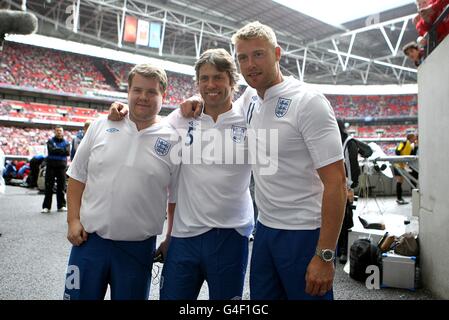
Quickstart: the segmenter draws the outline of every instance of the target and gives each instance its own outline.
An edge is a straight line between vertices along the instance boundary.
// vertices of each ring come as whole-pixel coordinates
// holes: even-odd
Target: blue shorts
[[[233,229],[213,229],[205,233],[194,237],[182,238],[172,237],[164,264],[160,286],[160,300],[193,300],[197,298],[203,283],[206,279],[209,289],[209,299],[214,300],[221,300],[238,299],[242,297],[244,281],[248,260],[248,237],[243,236]]]
[[[153,259],[155,250],[156,236],[143,241],[115,241],[102,238],[95,233],[88,235],[88,240],[80,246],[73,246],[70,255],[66,278],[64,300],[103,300],[109,283],[112,300],[123,300],[127,299],[140,300],[148,300],[151,281]]]
[[[252,300],[333,300],[333,290],[328,291],[324,296],[312,296],[305,293],[305,276],[308,265],[315,254],[316,246],[318,242],[320,229],[312,230],[283,230],[270,228],[258,222],[256,235],[253,244],[250,273],[250,296]]]

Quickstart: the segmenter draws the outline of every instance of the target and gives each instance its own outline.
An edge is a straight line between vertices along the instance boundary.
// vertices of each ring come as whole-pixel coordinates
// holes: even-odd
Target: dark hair
[[[407,51],[410,49],[414,49],[419,50],[418,44],[415,42],[413,41],[408,43],[404,46],[403,46],[402,50],[405,55],[407,55]]]
[[[199,79],[199,71],[202,66],[206,64],[210,64],[216,67],[219,72],[226,72],[230,78],[231,84],[236,91],[239,76],[234,60],[230,54],[224,49],[209,49],[202,53],[199,59],[195,62],[196,80],[198,83]]]

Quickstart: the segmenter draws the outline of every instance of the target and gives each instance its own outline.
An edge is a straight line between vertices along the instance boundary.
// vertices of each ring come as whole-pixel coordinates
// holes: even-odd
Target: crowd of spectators
[[[116,91],[125,91],[128,73],[133,66],[132,64],[108,60],[103,60],[103,65],[115,81],[115,86],[107,85],[104,74],[95,66],[94,58],[86,56],[9,42],[2,53],[2,64],[0,70],[0,83],[32,88],[83,95],[85,91],[97,90]],[[196,93],[197,89],[193,77],[177,73],[167,72],[168,80],[167,96],[164,105],[177,106],[183,99]]]
[[[10,126],[0,126],[0,146],[3,150],[5,154],[12,155],[31,156],[34,154],[30,154],[30,147],[35,146],[41,146],[45,145],[46,141],[53,136],[53,129],[29,128],[22,128]],[[409,126],[394,125],[390,126],[383,126],[379,127],[369,126],[351,126],[349,133],[353,134],[357,138],[398,138],[405,137],[410,130],[417,131],[416,126]],[[379,144],[387,155],[394,155],[396,143],[392,142],[380,142]],[[65,139],[70,142],[77,131],[64,130],[66,135]],[[385,133],[378,133],[379,130]]]
[[[94,66],[92,58],[86,56],[32,46],[14,43],[9,42],[5,47],[2,53],[2,66],[0,76],[0,83],[3,83],[26,87],[49,90],[60,92],[83,94],[83,89],[88,89],[115,90],[105,82],[105,79],[101,72]]]
[[[97,68],[98,63],[91,57],[14,43],[9,43],[3,50],[0,72],[0,84],[9,84],[40,89],[44,89],[83,95],[84,90],[97,89],[115,91],[126,89],[127,75],[132,65],[120,62],[104,60],[102,71]],[[417,95],[351,95],[327,95],[337,117],[348,120],[384,117],[388,118],[417,117]],[[20,121],[39,120],[83,123],[88,120],[92,120],[105,113],[92,109],[7,100],[0,100],[0,118],[13,117]],[[44,145],[52,131],[43,129],[28,129],[8,127],[1,127],[0,145],[6,154],[17,155],[29,155],[29,145]],[[197,93],[194,77],[168,72],[169,82],[165,106],[177,106],[183,99]],[[351,127],[353,134],[359,138],[397,138],[405,136],[407,132],[416,128],[416,126],[394,125],[386,126],[369,125]],[[387,154],[394,154],[394,144],[381,143]],[[102,72],[109,72],[108,79],[114,78],[116,84],[108,85]],[[235,96],[235,100],[246,88],[241,85]]]
[[[94,119],[101,115],[106,114],[106,111],[100,112],[94,109],[82,108],[78,107],[60,106],[38,103],[16,101],[2,100],[0,103],[0,116],[4,116],[16,118],[21,118],[27,120],[42,120],[70,122],[83,122]]]
[[[357,138],[398,138],[405,137],[408,132],[417,132],[417,124],[414,125],[383,125],[379,126],[377,125],[363,126],[359,126],[355,125],[351,126],[349,132],[353,134]]]
[[[417,95],[393,95],[371,96],[373,95],[363,96],[337,95],[326,95],[334,109],[336,116],[343,119],[360,118],[373,117],[371,118],[386,117],[417,117],[418,113],[417,100]]]
[[[0,117],[5,120],[11,117],[18,120],[23,119],[24,121],[35,120],[57,121],[68,122],[76,122],[83,123],[89,120],[91,121],[100,116],[106,114],[106,111],[99,112],[94,109],[76,107],[60,106],[37,103],[6,100],[0,100]],[[352,116],[362,118],[372,114],[368,112],[377,109],[376,102],[387,100],[391,103],[391,109],[397,111],[383,113],[382,115],[396,117],[406,115],[411,116],[416,108],[412,103],[417,99],[413,96],[383,97],[373,97],[373,101],[366,97],[352,96],[329,96],[333,98],[333,103],[349,103],[349,107],[334,104],[337,117],[342,117],[348,120]],[[0,143],[6,146],[3,151],[8,154],[21,155],[28,155],[28,151],[27,146],[44,141],[49,138],[46,136],[47,130],[40,131],[37,129],[17,129],[14,136],[14,140],[9,140],[8,132],[2,131]],[[358,138],[399,138],[404,137],[409,131],[417,131],[417,124],[413,125],[353,125],[349,128],[348,132]],[[385,150],[387,154],[394,154],[394,150],[386,146]],[[395,108],[397,104],[403,103],[407,105]],[[359,110],[354,103],[361,103]],[[388,110],[389,106],[383,105],[384,110]],[[20,131],[24,132],[23,137],[20,137]]]
[[[45,146],[48,139],[54,136],[54,130],[50,129],[32,128],[22,128],[10,126],[0,126],[0,146],[5,154],[10,155],[33,156],[30,152],[30,147],[37,146]],[[65,138],[68,142],[72,140],[72,135],[76,134],[76,131],[65,131]]]
[[[123,63],[125,62],[113,61],[105,61],[104,63],[105,67],[109,70],[114,77],[116,85],[119,89],[122,85],[127,85],[128,72],[129,72],[132,66],[131,64]]]

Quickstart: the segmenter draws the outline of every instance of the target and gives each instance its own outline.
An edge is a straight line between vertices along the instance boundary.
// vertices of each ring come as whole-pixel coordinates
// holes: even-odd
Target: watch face
[[[327,261],[331,261],[334,257],[334,253],[330,250],[323,250],[322,255],[323,259]]]

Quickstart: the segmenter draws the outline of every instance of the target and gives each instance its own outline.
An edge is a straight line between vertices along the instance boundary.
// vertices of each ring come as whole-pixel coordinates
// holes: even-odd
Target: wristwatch
[[[324,262],[330,262],[334,261],[335,257],[335,251],[330,249],[321,249],[317,247],[316,250],[315,254],[321,258]]]

